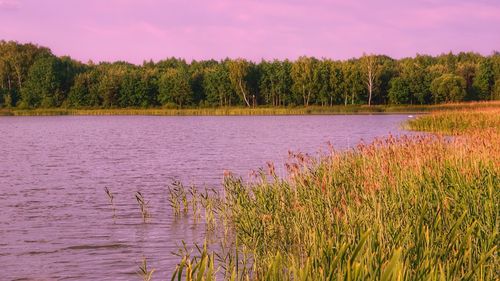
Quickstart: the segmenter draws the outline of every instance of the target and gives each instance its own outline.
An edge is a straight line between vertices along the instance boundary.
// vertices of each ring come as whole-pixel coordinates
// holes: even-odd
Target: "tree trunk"
[[[22,87],[22,78],[20,68],[19,70],[17,66],[15,69],[16,69],[17,79],[18,77],[18,81],[19,91]]]
[[[368,102],[368,106],[371,106],[372,93],[373,85],[373,77],[371,65],[368,70],[368,80],[367,84],[369,93]]]
[[[245,102],[248,107],[250,107],[250,104],[247,98],[244,90],[242,85],[242,81],[240,79],[239,84],[239,86],[243,96]]]
[[[305,88],[306,87],[302,86],[303,100],[304,106],[308,106],[306,104],[306,95]]]

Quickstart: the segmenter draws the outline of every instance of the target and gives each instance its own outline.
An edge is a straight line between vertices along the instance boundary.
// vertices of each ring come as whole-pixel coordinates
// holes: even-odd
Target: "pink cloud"
[[[0,11],[10,11],[17,10],[19,7],[19,2],[15,0],[0,0]]]
[[[262,58],[295,58],[301,55],[310,55],[343,59],[360,55],[364,52],[384,53],[395,57],[410,56],[420,53],[437,54],[450,51],[477,51],[487,55],[500,46],[500,3],[496,1],[437,0],[401,1],[383,0],[379,1],[301,0],[243,0],[239,1],[221,0],[204,1],[200,0],[172,1],[148,0],[85,0],[44,0],[18,0],[16,14],[4,13],[0,19],[0,39],[36,42],[50,47],[58,54],[67,54],[82,60],[126,60],[137,63],[149,58],[158,59],[174,56],[190,59],[202,59],[232,57],[244,57],[254,60]],[[3,4],[14,0],[0,0],[0,10]]]

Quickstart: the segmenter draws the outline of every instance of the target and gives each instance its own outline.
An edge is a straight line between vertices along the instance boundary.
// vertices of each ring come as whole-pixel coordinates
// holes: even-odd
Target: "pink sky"
[[[253,60],[277,58],[287,58],[294,59],[301,55],[342,59],[360,56],[363,52],[385,54],[397,58],[414,55],[418,53],[435,55],[445,52],[475,51],[487,56],[500,48],[500,0],[417,0],[413,1],[399,0],[354,0],[350,1],[330,0],[241,0],[162,0],[0,0],[0,39],[35,43],[49,47],[58,55],[68,55],[83,61],[108,61],[123,60],[135,63],[148,59],[157,60],[172,56],[193,59],[214,59],[242,57]]]

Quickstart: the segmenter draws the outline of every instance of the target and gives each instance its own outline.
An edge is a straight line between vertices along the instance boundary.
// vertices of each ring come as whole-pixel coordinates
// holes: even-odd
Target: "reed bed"
[[[470,123],[454,133],[468,130],[466,134],[451,138],[439,135],[425,135],[381,138],[369,144],[362,144],[348,151],[338,151],[333,148],[320,158],[311,158],[299,153],[290,155],[287,178],[277,177],[271,164],[266,172],[261,172],[257,181],[248,184],[230,175],[224,178],[224,193],[215,198],[217,213],[218,227],[228,228],[232,241],[227,254],[213,253],[205,245],[197,256],[186,254],[172,276],[177,280],[213,280],[218,276],[227,280],[498,280],[500,273],[498,256],[500,195],[500,134],[494,122],[489,125],[467,119]],[[478,117],[490,120],[495,113],[489,111],[477,113],[458,111],[438,118],[454,119],[459,115],[474,119]],[[454,122],[442,122],[435,130],[447,130]],[[214,269],[213,257],[219,257],[219,265]],[[428,123],[439,119],[433,115]]]
[[[148,115],[171,116],[210,116],[239,115],[316,115],[339,114],[366,114],[389,113],[412,113],[427,112],[437,110],[475,109],[486,108],[500,108],[500,102],[496,101],[489,102],[479,102],[457,103],[430,105],[375,105],[371,106],[363,105],[353,105],[315,106],[305,107],[301,106],[293,107],[258,107],[254,108],[240,107],[187,108],[178,109],[172,108],[107,108],[76,109],[68,108],[26,109],[8,108],[0,109],[0,116],[39,116],[62,115]]]
[[[453,135],[462,134],[472,130],[481,130],[491,128],[500,131],[500,108],[488,108],[490,109],[453,111],[443,112],[435,112],[429,115],[423,116],[409,121],[406,127],[413,130],[442,133]]]

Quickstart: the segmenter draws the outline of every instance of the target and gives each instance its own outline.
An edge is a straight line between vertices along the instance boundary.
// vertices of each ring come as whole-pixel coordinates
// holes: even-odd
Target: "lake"
[[[146,257],[151,267],[157,268],[153,280],[167,280],[179,259],[170,253],[177,250],[183,239],[191,246],[202,239],[205,229],[203,222],[194,223],[191,219],[175,219],[167,202],[167,185],[174,180],[179,180],[188,185],[193,184],[199,188],[210,187],[219,188],[224,170],[228,170],[247,179],[251,171],[263,166],[269,161],[273,161],[282,176],[289,150],[315,154],[321,149],[326,150],[328,141],[341,150],[351,147],[363,140],[367,141],[391,133],[395,135],[408,133],[400,129],[400,124],[408,119],[408,115],[335,115],[331,116],[242,116],[210,117],[110,116],[0,117],[0,265],[0,280],[141,280],[136,273],[142,257]],[[143,223],[134,194],[139,190],[150,203],[152,217],[147,225]],[[103,187],[108,187],[115,195],[116,215],[115,219]]]

